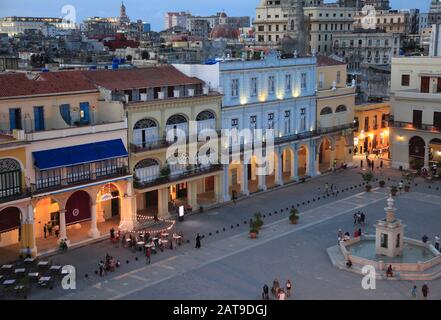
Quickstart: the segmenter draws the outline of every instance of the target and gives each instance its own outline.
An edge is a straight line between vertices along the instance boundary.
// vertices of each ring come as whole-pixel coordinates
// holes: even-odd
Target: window
[[[284,130],[285,134],[289,134],[291,131],[291,118],[290,114],[291,114],[289,110],[287,110],[285,111],[284,122]]]
[[[89,124],[90,120],[90,113],[89,102],[84,102],[80,103],[80,122],[84,124]]]
[[[433,125],[438,131],[441,130],[441,112],[434,112],[433,121]]]
[[[37,131],[41,131],[45,130],[44,113],[44,107],[42,106],[36,106],[38,107],[34,107],[34,130]]]
[[[410,84],[410,75],[406,74],[407,75],[402,75],[401,78],[401,86],[409,86]]]
[[[264,30],[264,26],[258,26],[258,31],[263,32]]]
[[[10,127],[10,131],[11,131],[15,129],[21,130],[22,128],[21,109],[19,108],[11,108],[13,109],[9,109],[9,115]]]
[[[331,108],[329,107],[325,107],[320,111],[320,115],[326,115],[331,114],[333,113]]]
[[[258,78],[254,77],[252,78],[251,79],[251,86],[250,90],[251,94],[252,97],[257,95],[257,79]]]
[[[364,131],[366,132],[370,130],[369,125],[369,117],[365,117],[364,120],[365,120],[364,127]]]
[[[307,74],[305,73],[301,73],[301,89],[306,89],[307,87]]]
[[[77,165],[69,167],[66,168],[67,174],[67,179],[68,183],[72,183],[82,181],[90,180],[90,163],[85,164]]]
[[[422,110],[413,110],[413,121],[412,121],[414,129],[415,128],[421,128],[422,124]]]
[[[231,95],[233,98],[238,97],[239,93],[239,79],[234,79],[232,80],[231,89]]]
[[[253,130],[257,129],[257,116],[255,115],[251,116],[250,117],[250,129]]]
[[[274,113],[269,113],[268,116],[268,122],[267,129],[274,129]]]
[[[274,93],[275,91],[275,77],[273,76],[269,76],[268,79],[268,89],[269,93]]]
[[[421,77],[421,92],[424,93],[429,93],[430,81],[430,77]]]
[[[336,109],[336,113],[339,112],[343,112],[347,111],[347,107],[344,105],[339,105]]]
[[[302,131],[306,131],[306,108],[301,108],[300,111],[300,130]]]
[[[324,86],[324,74],[325,73],[321,72],[319,74],[319,89],[322,89]]]
[[[336,83],[339,84],[341,83],[341,71],[337,71],[336,78]]]
[[[292,75],[288,74],[286,75],[285,76],[285,90],[287,91],[291,91],[291,76]]]
[[[238,129],[239,121],[237,118],[233,118],[235,119],[231,119],[231,128],[233,129],[237,128],[235,129]]]

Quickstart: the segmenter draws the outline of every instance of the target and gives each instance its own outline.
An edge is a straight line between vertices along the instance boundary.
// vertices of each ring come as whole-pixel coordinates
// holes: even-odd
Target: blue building
[[[274,129],[274,153],[266,156],[274,159],[274,170],[266,175],[257,175],[257,164],[254,155],[249,164],[242,161],[225,165],[224,170],[224,201],[229,200],[232,194],[241,194],[245,195],[306,177],[312,177],[318,174],[317,142],[320,137],[316,129],[316,80],[317,60],[315,56],[282,59],[276,51],[272,51],[260,59],[228,59],[215,65],[174,65],[179,69],[191,76],[197,76],[210,85],[211,89],[217,89],[223,94],[222,113],[222,129]],[[240,144],[248,143],[241,139]]]

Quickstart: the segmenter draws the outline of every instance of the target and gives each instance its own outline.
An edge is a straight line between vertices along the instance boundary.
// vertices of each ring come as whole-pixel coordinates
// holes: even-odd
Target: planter
[[[370,185],[366,185],[365,188],[366,192],[371,192],[372,188],[372,186]]]
[[[385,180],[384,182],[383,180],[379,182],[379,186],[382,188],[386,187],[385,186]]]
[[[391,194],[392,196],[396,196],[397,194],[397,190],[391,190]]]
[[[408,185],[404,186],[404,190],[405,192],[409,192],[410,191],[410,187],[411,186]]]
[[[298,224],[298,219],[294,219],[296,220],[290,220],[291,224]]]
[[[255,232],[251,232],[250,231],[249,236],[251,239],[256,239],[257,237],[257,233]]]

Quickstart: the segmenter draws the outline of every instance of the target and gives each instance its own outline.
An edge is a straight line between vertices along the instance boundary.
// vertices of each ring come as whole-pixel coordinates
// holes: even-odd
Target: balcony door
[[[413,110],[413,119],[412,123],[414,128],[421,128],[422,126],[422,110]]]
[[[429,93],[430,81],[430,77],[421,77],[421,92],[424,93]]]
[[[22,188],[21,169],[20,165],[15,159],[0,159],[0,198],[11,196],[18,194],[20,194]]]

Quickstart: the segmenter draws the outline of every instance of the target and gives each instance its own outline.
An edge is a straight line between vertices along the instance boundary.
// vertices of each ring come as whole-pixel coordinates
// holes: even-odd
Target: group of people
[[[338,191],[337,186],[333,184],[329,185],[329,184],[330,183],[326,182],[324,187],[324,191],[323,194],[327,196],[329,196],[331,193],[334,196],[336,196]],[[320,186],[318,189],[318,190],[320,194]]]
[[[291,296],[292,286],[293,288],[291,281],[288,279],[285,284],[285,288],[281,287],[279,282],[277,278],[273,281],[273,285],[271,289],[271,292],[276,299],[279,300],[285,300],[286,298]],[[269,288],[266,284],[263,286],[262,299],[265,300],[269,300]]]
[[[422,295],[425,299],[428,298],[429,290],[429,288],[427,282],[425,282],[421,288]],[[416,299],[418,295],[418,287],[415,285],[414,285],[411,290],[411,295],[413,299]]]
[[[101,260],[98,265],[99,269],[99,274],[101,277],[105,275],[108,272],[114,272],[116,268],[120,266],[120,262],[116,260],[113,256],[110,256],[107,252],[105,259],[105,261]]]
[[[369,169],[373,171],[374,171],[375,167],[375,160],[372,160],[367,157],[366,156],[367,168]],[[361,160],[360,161],[360,167],[363,168],[364,163],[363,159]],[[383,159],[382,161],[381,159],[379,168],[382,169],[383,167]]]
[[[60,232],[60,228],[58,224],[53,225],[53,222],[51,221],[47,222],[49,223],[44,224],[43,231],[45,240],[48,236],[52,236],[54,234],[58,239]]]
[[[361,225],[361,226],[365,225],[366,217],[366,216],[362,211],[358,211],[353,215],[354,221],[353,219],[354,226]]]

